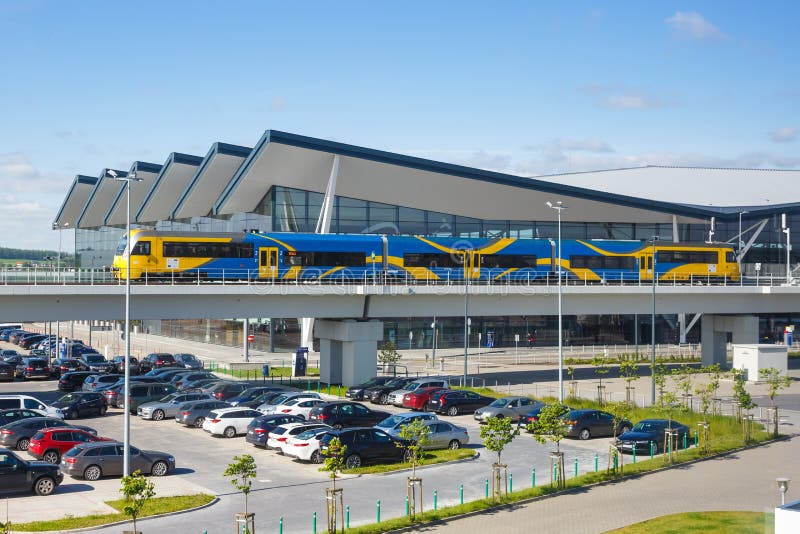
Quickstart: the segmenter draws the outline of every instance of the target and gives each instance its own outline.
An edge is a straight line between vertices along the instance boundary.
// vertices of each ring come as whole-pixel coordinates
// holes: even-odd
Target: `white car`
[[[211,411],[205,419],[202,428],[213,435],[221,435],[228,438],[232,438],[240,434],[246,434],[248,425],[253,419],[263,414],[250,408],[230,407],[232,408],[223,408]]]
[[[317,464],[322,463],[324,459],[320,452],[320,443],[319,439],[328,429],[320,427],[306,430],[294,436],[288,437],[282,449],[284,455]]]
[[[289,437],[297,435],[307,430],[318,428],[323,428],[326,430],[332,430],[332,427],[321,423],[289,423],[277,427],[268,434],[268,438],[266,444],[266,449],[273,449],[282,454],[284,445]]]
[[[294,415],[298,416],[304,419],[308,419],[310,411],[315,407],[326,404],[328,401],[322,400],[317,398],[299,397],[298,398],[290,399],[284,403],[273,408],[271,413],[275,414]]]
[[[256,407],[257,410],[266,415],[274,413],[275,406],[280,405],[293,398],[320,398],[318,393],[312,392],[288,392],[271,399],[268,403],[264,403]]]

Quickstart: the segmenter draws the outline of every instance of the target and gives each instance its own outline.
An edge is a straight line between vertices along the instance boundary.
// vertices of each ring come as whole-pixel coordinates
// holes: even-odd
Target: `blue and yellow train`
[[[342,281],[346,280],[417,281],[441,282],[470,280],[518,283],[543,281],[554,276],[558,269],[558,255],[555,241],[546,239],[480,238],[473,239],[411,236],[281,233],[209,233],[132,230],[130,237],[132,247],[130,275],[132,280],[167,278],[171,279],[218,280]],[[562,276],[588,282],[603,282],[652,280],[654,266],[659,281],[738,281],[740,274],[734,250],[728,243],[697,244],[657,243],[655,247],[646,242],[606,240],[563,240],[561,256]],[[123,280],[127,275],[128,240],[123,236],[116,253],[113,266],[115,276]]]

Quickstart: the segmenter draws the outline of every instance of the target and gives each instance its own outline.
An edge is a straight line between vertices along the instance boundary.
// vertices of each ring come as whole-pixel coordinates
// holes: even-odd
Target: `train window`
[[[716,264],[718,261],[716,252],[690,252],[690,263],[707,264]]]
[[[585,256],[570,256],[570,264],[572,268],[607,269],[635,269],[635,258],[631,256],[601,256],[597,255]]]
[[[494,254],[492,255],[481,255],[481,267],[486,268],[535,268],[537,263],[537,257],[533,255]]]
[[[725,261],[728,263],[732,263],[736,262],[736,256],[734,252],[732,251],[726,251],[725,256]]]
[[[364,252],[314,252],[308,253],[310,257],[305,265],[318,266],[335,266],[362,267],[366,265],[366,256]]]
[[[254,254],[254,248],[252,243],[198,242],[163,242],[163,255],[166,257],[235,258],[252,258]]]
[[[420,253],[406,253],[404,256],[404,265],[407,267],[446,268],[459,267],[463,265],[463,254]]]
[[[150,255],[151,245],[150,241],[138,241],[134,246],[131,254],[136,255],[145,256]]]

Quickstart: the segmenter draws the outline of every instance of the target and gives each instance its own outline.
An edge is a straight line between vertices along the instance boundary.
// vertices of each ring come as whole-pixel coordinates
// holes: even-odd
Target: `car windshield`
[[[63,396],[58,399],[58,402],[72,402],[77,401],[80,397],[80,395],[78,395],[70,393],[70,394],[63,395]]]
[[[300,433],[296,437],[296,439],[303,440],[308,440],[319,434],[324,432],[328,429],[320,428],[316,428],[314,429],[306,430]]]
[[[397,415],[393,415],[379,422],[376,426],[383,428],[393,428],[405,421],[409,420],[408,416]]]
[[[405,379],[401,378],[397,378],[399,379],[394,379],[384,385],[388,387],[402,387],[405,382]]]
[[[167,402],[167,403],[172,401],[180,394],[175,393],[164,396],[157,402]]]
[[[505,407],[507,403],[508,402],[502,399],[498,399],[494,401],[488,406],[500,408],[501,407]]]
[[[194,355],[190,354],[181,354],[179,358],[183,361],[187,361],[192,362],[197,361],[196,357]]]
[[[100,363],[105,361],[105,359],[102,355],[98,354],[94,355],[84,355],[84,359],[89,363]]]
[[[633,432],[650,432],[657,431],[664,427],[664,425],[659,423],[649,422],[638,422],[632,429]]]

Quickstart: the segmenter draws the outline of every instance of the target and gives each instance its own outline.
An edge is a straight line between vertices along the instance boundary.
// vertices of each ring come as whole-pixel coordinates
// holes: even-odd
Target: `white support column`
[[[340,156],[334,154],[331,171],[316,228],[315,233],[320,234],[329,234],[332,218],[332,213],[336,191],[340,162]],[[313,334],[314,318],[302,318],[299,320],[301,328],[301,346],[308,347],[311,352],[313,349]]]

